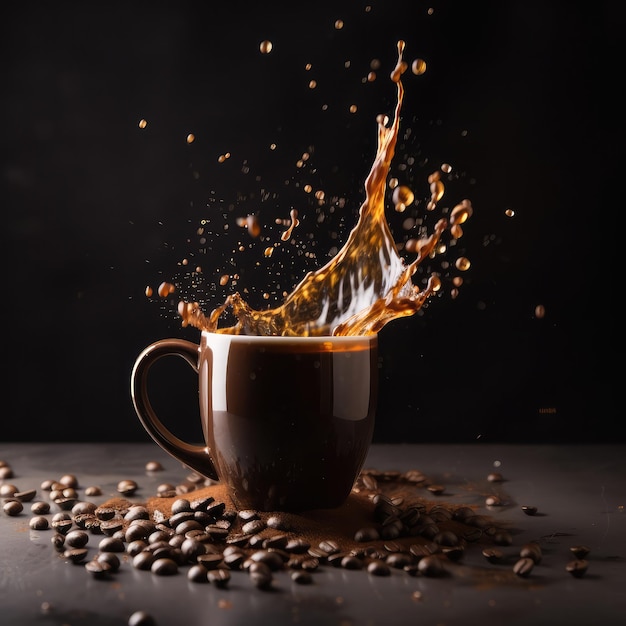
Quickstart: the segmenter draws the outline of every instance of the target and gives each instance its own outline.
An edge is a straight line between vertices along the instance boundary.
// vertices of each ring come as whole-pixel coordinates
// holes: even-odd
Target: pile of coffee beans
[[[486,562],[499,568],[506,564],[513,579],[528,578],[543,557],[540,542],[530,542],[514,550],[512,533],[470,507],[430,501],[417,493],[443,494],[446,487],[432,483],[420,471],[399,472],[363,470],[350,497],[368,514],[338,524],[339,516],[313,519],[305,514],[236,510],[221,487],[194,474],[180,484],[161,484],[155,496],[142,504],[127,500],[138,488],[137,482],[127,479],[118,482],[118,496],[98,505],[88,498],[103,495],[98,487],[86,488],[81,499],[78,477],[70,473],[23,491],[9,481],[14,477],[9,463],[0,461],[0,494],[6,516],[19,516],[30,502],[30,528],[40,531],[51,530],[50,544],[66,562],[84,567],[87,573],[97,579],[108,579],[125,565],[159,576],[185,575],[194,583],[209,583],[219,588],[227,588],[232,575],[245,575],[255,589],[271,590],[279,573],[287,573],[296,584],[312,584],[315,580],[315,572],[324,566],[364,571],[373,576],[389,576],[394,569],[410,576],[442,577],[454,576],[455,568],[462,567],[465,551],[473,545],[480,547]],[[582,577],[587,570],[589,549],[584,546],[572,546],[573,559],[564,567],[573,577]],[[151,471],[158,469],[158,464],[150,463]],[[498,569],[498,580],[502,580],[502,569]]]

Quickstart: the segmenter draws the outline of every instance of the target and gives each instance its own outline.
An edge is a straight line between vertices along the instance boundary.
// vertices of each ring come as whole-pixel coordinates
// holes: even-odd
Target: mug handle
[[[158,418],[150,402],[148,395],[148,374],[151,367],[156,361],[165,356],[178,356],[183,358],[194,370],[198,375],[198,361],[199,345],[183,339],[164,339],[155,342],[145,348],[136,360],[131,375],[131,396],[136,413],[147,432],[158,445],[172,456],[180,461],[191,469],[211,479],[218,480],[217,473],[207,447],[187,443],[175,436]]]

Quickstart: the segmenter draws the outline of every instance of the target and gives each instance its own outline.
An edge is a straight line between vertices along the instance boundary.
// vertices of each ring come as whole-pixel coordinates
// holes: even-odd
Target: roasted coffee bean
[[[63,554],[65,558],[74,563],[77,564],[83,563],[89,551],[85,548],[73,548],[71,549],[65,550]]]
[[[446,546],[442,547],[442,554],[449,560],[455,562],[460,561],[463,557],[465,553],[464,547],[459,545],[455,546]]]
[[[134,519],[126,530],[125,535],[126,541],[129,542],[139,539],[145,539],[151,535],[156,529],[156,527],[154,523],[147,519]]]
[[[93,497],[102,495],[102,491],[100,487],[96,486],[90,486],[85,489],[85,495],[88,497]]]
[[[5,502],[3,506],[3,511],[9,516],[17,516],[22,512],[24,508],[22,503],[18,500],[10,500]]]
[[[112,552],[104,552],[97,554],[95,558],[101,563],[106,563],[109,567],[111,571],[115,571],[119,570],[121,564],[120,560],[118,556]]]
[[[52,518],[51,526],[57,531],[55,532],[65,535],[71,530],[74,524],[72,519],[56,519]]]
[[[172,503],[171,508],[171,512],[174,517],[177,513],[187,512],[193,512],[190,501],[184,498],[178,498]]]
[[[101,552],[125,552],[125,546],[124,542],[120,539],[112,537],[106,537],[100,541],[98,547]]]
[[[444,566],[442,560],[438,557],[432,555],[430,556],[425,556],[419,560],[418,567],[418,571],[422,574],[429,577],[435,577],[442,576],[445,572]]]
[[[82,501],[77,503],[72,507],[71,511],[73,516],[84,514],[95,514],[97,507],[94,503],[86,501]]]
[[[127,496],[131,496],[136,492],[138,488],[138,484],[133,480],[129,479],[126,479],[119,482],[118,481],[117,490],[120,494]]]
[[[199,541],[193,539],[185,538],[180,547],[180,548],[187,561],[196,562],[198,556],[206,554],[205,545]]]
[[[483,556],[491,563],[501,563],[504,559],[504,553],[497,548],[487,547],[482,550]]]
[[[226,506],[225,503],[215,501],[208,505],[206,511],[216,519],[218,519],[222,516],[225,511]]]
[[[89,538],[88,533],[83,530],[72,530],[67,533],[65,543],[73,548],[82,548],[88,544]]]
[[[49,503],[42,501],[36,501],[31,506],[31,513],[38,515],[44,515],[50,512],[50,507]]]
[[[85,563],[85,569],[90,573],[96,578],[104,578],[108,576],[111,571],[111,567],[107,564],[100,561],[96,559],[94,559]]]
[[[191,531],[198,531],[205,532],[204,526],[197,521],[193,519],[189,519],[180,523],[176,525],[175,532],[180,535],[184,535]]]
[[[149,550],[144,550],[144,551],[137,553],[133,558],[132,564],[134,568],[141,570],[149,570],[154,562],[156,557]]]
[[[274,550],[258,550],[253,553],[250,558],[255,562],[264,562],[273,571],[277,571],[283,569],[284,565],[284,560],[280,553]]]
[[[213,524],[205,527],[205,530],[209,536],[210,535],[212,539],[218,541],[226,539],[229,535],[229,530],[217,525]],[[250,536],[244,533],[245,541],[248,543]]]
[[[12,468],[9,466],[2,466],[4,467],[0,467],[0,480],[4,480],[12,478],[14,475]]]
[[[263,548],[266,549],[285,550],[288,543],[289,539],[288,535],[281,533],[265,538],[263,541]]]
[[[493,473],[488,474],[487,479],[490,482],[501,482],[503,481],[503,477],[501,473],[495,472],[491,472]]]
[[[126,553],[133,557],[139,553],[147,548],[147,542],[141,539],[140,539],[129,542],[126,546]]]
[[[155,560],[150,567],[150,571],[154,574],[161,576],[168,576],[173,575],[178,573],[178,563],[174,559],[167,557],[160,557]]]
[[[356,531],[354,536],[354,540],[358,542],[365,542],[376,541],[380,539],[380,534],[377,528],[373,527],[365,527]]]
[[[528,577],[532,571],[535,563],[534,563],[533,559],[526,557],[520,559],[513,565],[513,572],[517,575],[521,577]]]
[[[569,562],[566,566],[566,571],[576,578],[580,578],[584,576],[588,568],[588,561],[584,559],[576,559]]]
[[[266,523],[268,527],[278,530],[287,531],[291,531],[291,526],[287,519],[283,516],[279,515],[272,515],[267,518]]]
[[[389,566],[397,569],[401,569],[412,562],[412,558],[411,555],[403,552],[395,552],[387,556],[385,560]]]
[[[198,510],[193,512],[193,519],[199,523],[204,527],[213,523],[214,519],[212,516],[205,511]],[[220,520],[220,522],[225,523],[230,523]]]
[[[363,561],[355,556],[351,555],[346,555],[341,560],[341,567],[345,569],[354,570],[359,570],[363,568]]]
[[[529,516],[533,516],[537,513],[537,509],[538,510],[536,506],[531,506],[525,505],[521,507],[523,512]]]
[[[367,572],[372,575],[377,576],[391,576],[391,570],[389,565],[380,559],[374,559],[368,564],[367,568]]]
[[[526,544],[521,548],[519,553],[520,557],[525,558],[531,558],[535,564],[540,564],[542,557],[542,551],[540,545],[536,542],[531,542]]]
[[[112,519],[116,516],[116,511],[114,507],[109,507],[99,506],[93,511],[97,518],[103,521],[107,521]]]
[[[485,501],[485,505],[488,507],[497,507],[502,506],[503,503],[500,497],[496,495],[491,495],[486,497]]]
[[[0,497],[6,498],[7,497],[13,497],[17,493],[19,493],[19,489],[16,485],[8,483],[0,484]]]
[[[161,463],[157,461],[148,461],[145,466],[145,470],[149,472],[161,471],[164,469]]]
[[[265,590],[270,588],[272,584],[273,578],[272,572],[270,568],[266,563],[259,561],[254,561],[249,565],[248,572],[249,576],[252,582],[257,588]]]
[[[336,541],[331,539],[327,539],[320,542],[318,546],[321,551],[327,555],[335,554],[340,551],[340,547]]]
[[[266,528],[266,524],[263,520],[259,519],[252,519],[252,520],[243,524],[242,529],[243,534],[256,534],[260,532]]]
[[[30,519],[29,524],[30,528],[34,530],[47,530],[49,527],[49,523],[48,519],[44,516],[35,516]]]
[[[150,520],[150,513],[146,507],[142,505],[137,505],[130,506],[124,515],[124,519],[129,521],[140,520]]]
[[[193,582],[204,583],[208,583],[209,581],[207,576],[208,572],[207,568],[200,564],[196,563],[190,567],[187,573],[187,579]]]
[[[298,584],[312,584],[313,580],[311,573],[305,570],[295,570],[290,574],[292,581]]]
[[[125,532],[123,530],[124,522],[120,519],[113,519],[103,520],[99,517],[100,521],[100,529],[104,535],[113,536],[119,531],[123,531],[125,535]]]
[[[433,494],[436,495],[440,495],[444,493],[445,491],[445,486],[438,484],[432,484],[427,486],[427,490]]]
[[[193,511],[201,511],[206,512],[209,505],[214,502],[214,499],[211,495],[206,497],[202,497],[196,498],[190,501],[190,506]]]
[[[230,572],[226,569],[222,568],[218,568],[216,569],[208,571],[207,576],[208,581],[213,584],[219,588],[225,588],[228,584],[231,578]]]
[[[26,491],[19,491],[14,493],[13,496],[22,502],[30,502],[34,498],[37,493],[35,489],[31,489]]]
[[[237,515],[244,523],[250,521],[260,519],[260,515],[258,511],[249,509],[238,511]]]
[[[128,622],[128,626],[157,626],[157,621],[152,615],[145,611],[135,611],[129,618]]]
[[[466,521],[468,517],[471,517],[475,515],[475,511],[469,507],[464,506],[457,509],[455,509],[452,515],[452,518],[459,521]]]
[[[570,548],[570,550],[574,556],[578,559],[584,559],[588,555],[590,551],[589,547],[582,545],[577,545],[579,546],[574,546]]]
[[[223,554],[215,553],[216,554],[208,553],[197,555],[196,560],[199,564],[203,565],[207,570],[217,569],[223,562],[224,558]]]

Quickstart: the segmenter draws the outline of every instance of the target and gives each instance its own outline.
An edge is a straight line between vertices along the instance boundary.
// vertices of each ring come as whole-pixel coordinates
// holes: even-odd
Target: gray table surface
[[[507,575],[500,583],[494,569],[511,570],[511,565],[488,564],[479,546],[469,546],[460,565],[445,577],[412,576],[396,568],[388,578],[329,566],[320,568],[310,585],[295,584],[286,571],[276,573],[271,591],[256,589],[244,572],[234,572],[227,589],[188,581],[183,569],[175,576],[159,576],[135,569],[124,559],[118,573],[106,580],[94,579],[84,568],[67,562],[51,547],[52,530],[30,530],[30,504],[25,504],[23,513],[13,518],[0,511],[0,623],[7,626],[50,625],[82,626],[126,625],[133,611],[149,611],[159,626],[256,624],[335,625],[340,626],[414,624],[451,625],[480,624],[616,624],[626,625],[626,445],[553,446],[507,445],[478,443],[470,445],[373,445],[365,466],[383,470],[419,470],[446,487],[441,502],[469,505],[514,530],[514,544],[500,548],[513,557],[529,541],[539,541],[544,555],[527,578]],[[37,500],[46,500],[40,483],[70,473],[77,475],[81,486],[100,485],[103,495],[84,499],[100,504],[116,494],[117,482],[128,477],[137,481],[140,488],[133,498],[139,502],[155,494],[159,483],[182,481],[188,472],[153,443],[127,444],[107,443],[69,444],[0,443],[0,459],[12,465],[14,476],[5,480],[24,490],[38,488]],[[572,558],[571,547],[583,544],[590,548],[586,576],[575,578],[564,569]],[[498,489],[505,491],[507,506],[486,508],[484,497]],[[146,473],[145,464],[154,459],[164,466],[163,472]],[[499,484],[489,483],[487,475],[498,471],[506,481]],[[531,517],[523,512],[522,506],[537,506],[537,514]],[[97,541],[92,541],[89,550],[97,551]]]

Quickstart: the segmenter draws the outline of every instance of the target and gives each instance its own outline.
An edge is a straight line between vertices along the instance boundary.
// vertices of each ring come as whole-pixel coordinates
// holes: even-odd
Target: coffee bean
[[[88,497],[93,497],[102,495],[102,491],[100,487],[96,486],[90,486],[85,489],[85,495]]]
[[[260,519],[254,519],[242,525],[242,532],[245,534],[255,534],[260,532],[266,528],[265,522]]]
[[[540,545],[536,542],[531,542],[524,545],[520,550],[520,557],[525,558],[531,558],[535,564],[539,564],[542,558],[542,551]]]
[[[296,570],[291,573],[291,578],[295,583],[300,584],[310,584],[313,582],[313,578],[309,571],[301,570]]]
[[[0,467],[0,480],[4,480],[12,478],[14,475],[12,468],[9,466],[2,466],[4,467]]]
[[[570,561],[565,568],[573,577],[580,578],[584,576],[588,568],[588,561],[583,559],[578,559]]]
[[[90,573],[96,578],[103,578],[107,576],[111,572],[111,567],[107,564],[99,561],[96,559],[94,559],[85,563],[85,569]]]
[[[130,496],[134,494],[138,488],[138,484],[134,480],[126,479],[119,482],[118,481],[117,490],[121,495]]]
[[[49,503],[42,501],[36,501],[31,506],[31,513],[38,515],[44,515],[50,512],[50,507]]]
[[[63,554],[65,558],[76,564],[82,563],[85,559],[87,555],[88,551],[86,548],[74,548],[65,550]]]
[[[525,505],[521,507],[523,512],[527,515],[532,516],[533,516],[537,513],[537,509],[538,510],[536,506],[531,506]]]
[[[78,502],[72,507],[71,511],[73,516],[84,514],[95,514],[97,507],[94,503],[86,501]]]
[[[13,496],[22,502],[30,502],[34,498],[37,493],[35,489],[31,489],[26,491],[19,491],[14,493]]]
[[[96,516],[96,517],[102,521],[106,521],[110,520],[114,518],[116,514],[116,510],[112,507],[98,506],[93,512]]]
[[[58,482],[65,487],[73,488],[75,489],[79,487],[79,482],[76,476],[72,474],[65,474],[60,478]]]
[[[115,571],[119,570],[121,564],[120,560],[118,556],[112,552],[103,552],[96,555],[95,559],[96,558],[98,562],[107,564],[111,571]]]
[[[284,516],[277,515],[273,515],[268,517],[266,522],[268,527],[279,530],[286,531],[291,530],[290,524],[285,518]]]
[[[30,528],[34,530],[47,530],[49,527],[49,522],[47,518],[43,516],[35,516],[30,519],[29,524]]]
[[[16,516],[20,514],[23,510],[23,504],[18,500],[8,500],[3,506],[3,511],[9,516]]]
[[[438,484],[432,484],[427,486],[427,490],[434,494],[435,495],[439,495],[443,494],[445,490],[445,486]]]
[[[154,561],[150,567],[150,571],[154,574],[161,576],[169,576],[178,573],[178,566],[177,562],[173,559],[168,557],[159,557]]]
[[[491,563],[501,563],[504,559],[504,553],[500,550],[496,548],[489,548],[483,548],[482,552],[483,556]]]
[[[187,575],[188,580],[193,582],[204,583],[208,583],[209,581],[207,576],[208,572],[207,568],[202,565],[198,563],[189,568]]]
[[[148,550],[144,550],[144,551],[137,553],[133,558],[132,564],[134,568],[141,570],[149,570],[156,559],[154,555]]]
[[[8,483],[4,483],[0,485],[0,497],[13,497],[17,493],[19,493],[19,489],[16,485]]]
[[[488,474],[487,479],[490,482],[501,482],[503,481],[503,477],[501,473],[495,472],[493,472]]]
[[[128,622],[128,626],[157,626],[157,622],[155,618],[151,615],[145,611],[135,611],[129,618]]]
[[[341,567],[345,569],[354,570],[359,570],[363,568],[363,563],[360,559],[356,557],[351,555],[346,555],[341,560]]]
[[[260,561],[256,561],[251,563],[248,569],[249,576],[252,582],[257,588],[265,590],[269,589],[271,587],[273,579],[272,573],[270,567],[265,563]]]
[[[396,552],[388,555],[385,561],[391,567],[398,569],[403,569],[405,566],[410,564],[413,560],[410,554],[400,552]]]
[[[452,546],[457,546],[459,543],[459,538],[454,532],[450,531],[444,531],[438,533],[433,537],[433,541],[439,545],[451,547]]]
[[[367,572],[372,575],[377,576],[391,576],[391,570],[389,566],[383,560],[379,559],[375,559],[369,563],[367,567]]]
[[[207,576],[208,581],[213,584],[219,588],[225,588],[228,584],[231,577],[230,572],[226,569],[222,568],[218,568],[213,570],[209,570]]]
[[[318,546],[321,551],[326,555],[334,554],[340,551],[340,547],[336,541],[331,539],[327,539],[320,542]]]
[[[196,559],[198,563],[202,565],[208,570],[216,569],[223,563],[224,559],[223,554],[217,553],[214,554],[208,553],[197,555]]]
[[[429,577],[435,577],[442,576],[445,572],[445,570],[441,559],[433,555],[421,558],[418,564],[418,571],[422,574]]]
[[[507,546],[512,545],[513,541],[512,535],[508,531],[500,530],[495,533],[493,537],[494,541],[497,545],[503,546]]]
[[[577,545],[579,546],[574,546],[570,548],[570,550],[574,556],[578,559],[584,559],[588,555],[590,551],[589,547],[582,545]]]
[[[56,551],[63,552],[65,548],[65,537],[63,534],[55,533],[51,539],[51,542]]]
[[[174,501],[171,506],[171,512],[174,517],[177,513],[187,512],[193,512],[190,501],[184,498],[179,498]],[[188,519],[193,516],[189,516]]]
[[[112,537],[106,537],[100,541],[98,547],[101,552],[125,552],[125,546],[124,542],[120,539]]]
[[[521,577],[528,577],[532,571],[534,566],[534,562],[532,558],[525,557],[518,560],[513,567],[513,572],[517,575]]]
[[[123,530],[124,524],[121,519],[110,519],[106,520],[101,520],[99,526],[102,533],[108,536],[112,536],[121,531],[125,535],[125,531]]]
[[[145,470],[149,472],[161,471],[164,469],[161,463],[157,461],[148,461],[145,466]]]
[[[86,546],[89,540],[89,535],[85,531],[81,530],[72,530],[67,533],[65,541],[67,545],[71,546],[73,548],[82,548]]]

